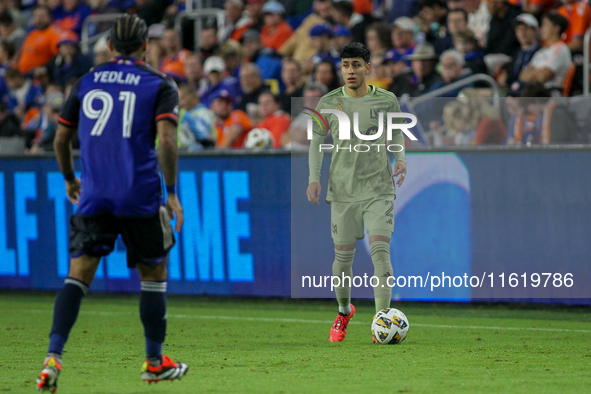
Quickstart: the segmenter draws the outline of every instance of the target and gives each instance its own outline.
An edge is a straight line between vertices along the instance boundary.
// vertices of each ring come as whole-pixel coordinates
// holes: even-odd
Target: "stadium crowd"
[[[510,144],[537,144],[587,142],[578,132],[565,101],[553,97],[581,94],[583,37],[591,22],[591,10],[587,0],[285,0],[212,0],[211,5],[223,11],[223,25],[214,18],[205,18],[198,33],[198,45],[194,45],[194,25],[185,20],[177,32],[174,21],[186,7],[185,0],[0,0],[0,152],[18,149],[32,154],[50,150],[62,106],[74,82],[94,65],[110,60],[111,54],[100,23],[87,23],[88,36],[101,37],[83,54],[80,38],[85,19],[94,14],[136,13],[149,24],[146,62],[174,79],[179,87],[180,116],[178,146],[187,151],[222,148],[242,148],[251,129],[268,129],[274,148],[306,147],[305,121],[292,106],[291,97],[317,98],[341,85],[339,50],[352,41],[364,42],[371,51],[371,69],[367,83],[393,92],[400,98],[421,96],[437,91],[445,102],[424,101],[411,110],[418,115],[427,143],[439,145]],[[488,74],[507,96],[501,109],[490,104],[491,86],[479,79],[447,87],[474,74]],[[15,137],[24,144],[6,148]]]

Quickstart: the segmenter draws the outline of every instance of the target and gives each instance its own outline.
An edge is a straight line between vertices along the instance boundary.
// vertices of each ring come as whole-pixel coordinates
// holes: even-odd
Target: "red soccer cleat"
[[[336,317],[335,322],[330,331],[330,342],[338,342],[343,341],[346,335],[346,331],[350,320],[351,320],[355,313],[355,308],[351,303],[351,311],[349,315],[344,316],[339,313]]]
[[[162,357],[162,363],[156,367],[151,366],[148,361],[145,361],[142,367],[142,373],[141,378],[151,384],[153,382],[157,383],[162,380],[168,380],[173,381],[176,379],[180,379],[188,372],[188,367],[186,363],[172,361],[168,356],[164,355]]]

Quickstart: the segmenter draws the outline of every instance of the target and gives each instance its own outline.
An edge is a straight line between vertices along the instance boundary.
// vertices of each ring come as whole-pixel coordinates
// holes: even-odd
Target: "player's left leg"
[[[378,283],[374,290],[375,306],[376,312],[390,307],[392,289],[389,285],[388,278],[393,275],[393,271],[390,258],[390,238],[393,232],[394,226],[394,196],[379,196],[368,203],[364,210],[364,221],[369,237],[371,258],[374,266],[374,274],[378,279]]]
[[[146,359],[142,368],[142,379],[148,382],[179,379],[185,375],[188,369],[187,364],[173,361],[167,356],[162,354],[162,347],[166,334],[167,323],[166,316],[167,271],[168,253],[175,243],[168,213],[164,207],[160,207],[159,211],[151,216],[140,218],[125,218],[121,220],[123,238],[128,250],[128,268],[136,267],[141,281],[140,310],[140,316],[144,329],[146,349]]]

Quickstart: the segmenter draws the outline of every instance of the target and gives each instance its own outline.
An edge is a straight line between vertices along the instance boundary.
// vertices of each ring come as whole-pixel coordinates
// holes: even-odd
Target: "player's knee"
[[[100,257],[97,257],[84,255],[79,257],[71,259],[68,277],[79,280],[89,286],[93,280],[100,261]]]
[[[167,279],[167,266],[166,262],[162,262],[162,263],[152,266],[147,265],[143,264],[138,264],[137,268],[139,276],[142,281],[163,281]]]

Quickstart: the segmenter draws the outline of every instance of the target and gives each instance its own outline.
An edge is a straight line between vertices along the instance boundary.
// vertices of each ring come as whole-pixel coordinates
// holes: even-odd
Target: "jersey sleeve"
[[[156,107],[154,116],[155,116],[154,121],[168,120],[177,125],[179,120],[178,93],[176,84],[169,78],[165,78],[160,85],[157,97]]]
[[[67,127],[74,128],[78,126],[79,121],[80,101],[78,96],[80,84],[82,79],[81,77],[74,85],[69,96],[64,104],[62,111],[58,120],[59,123]]]

